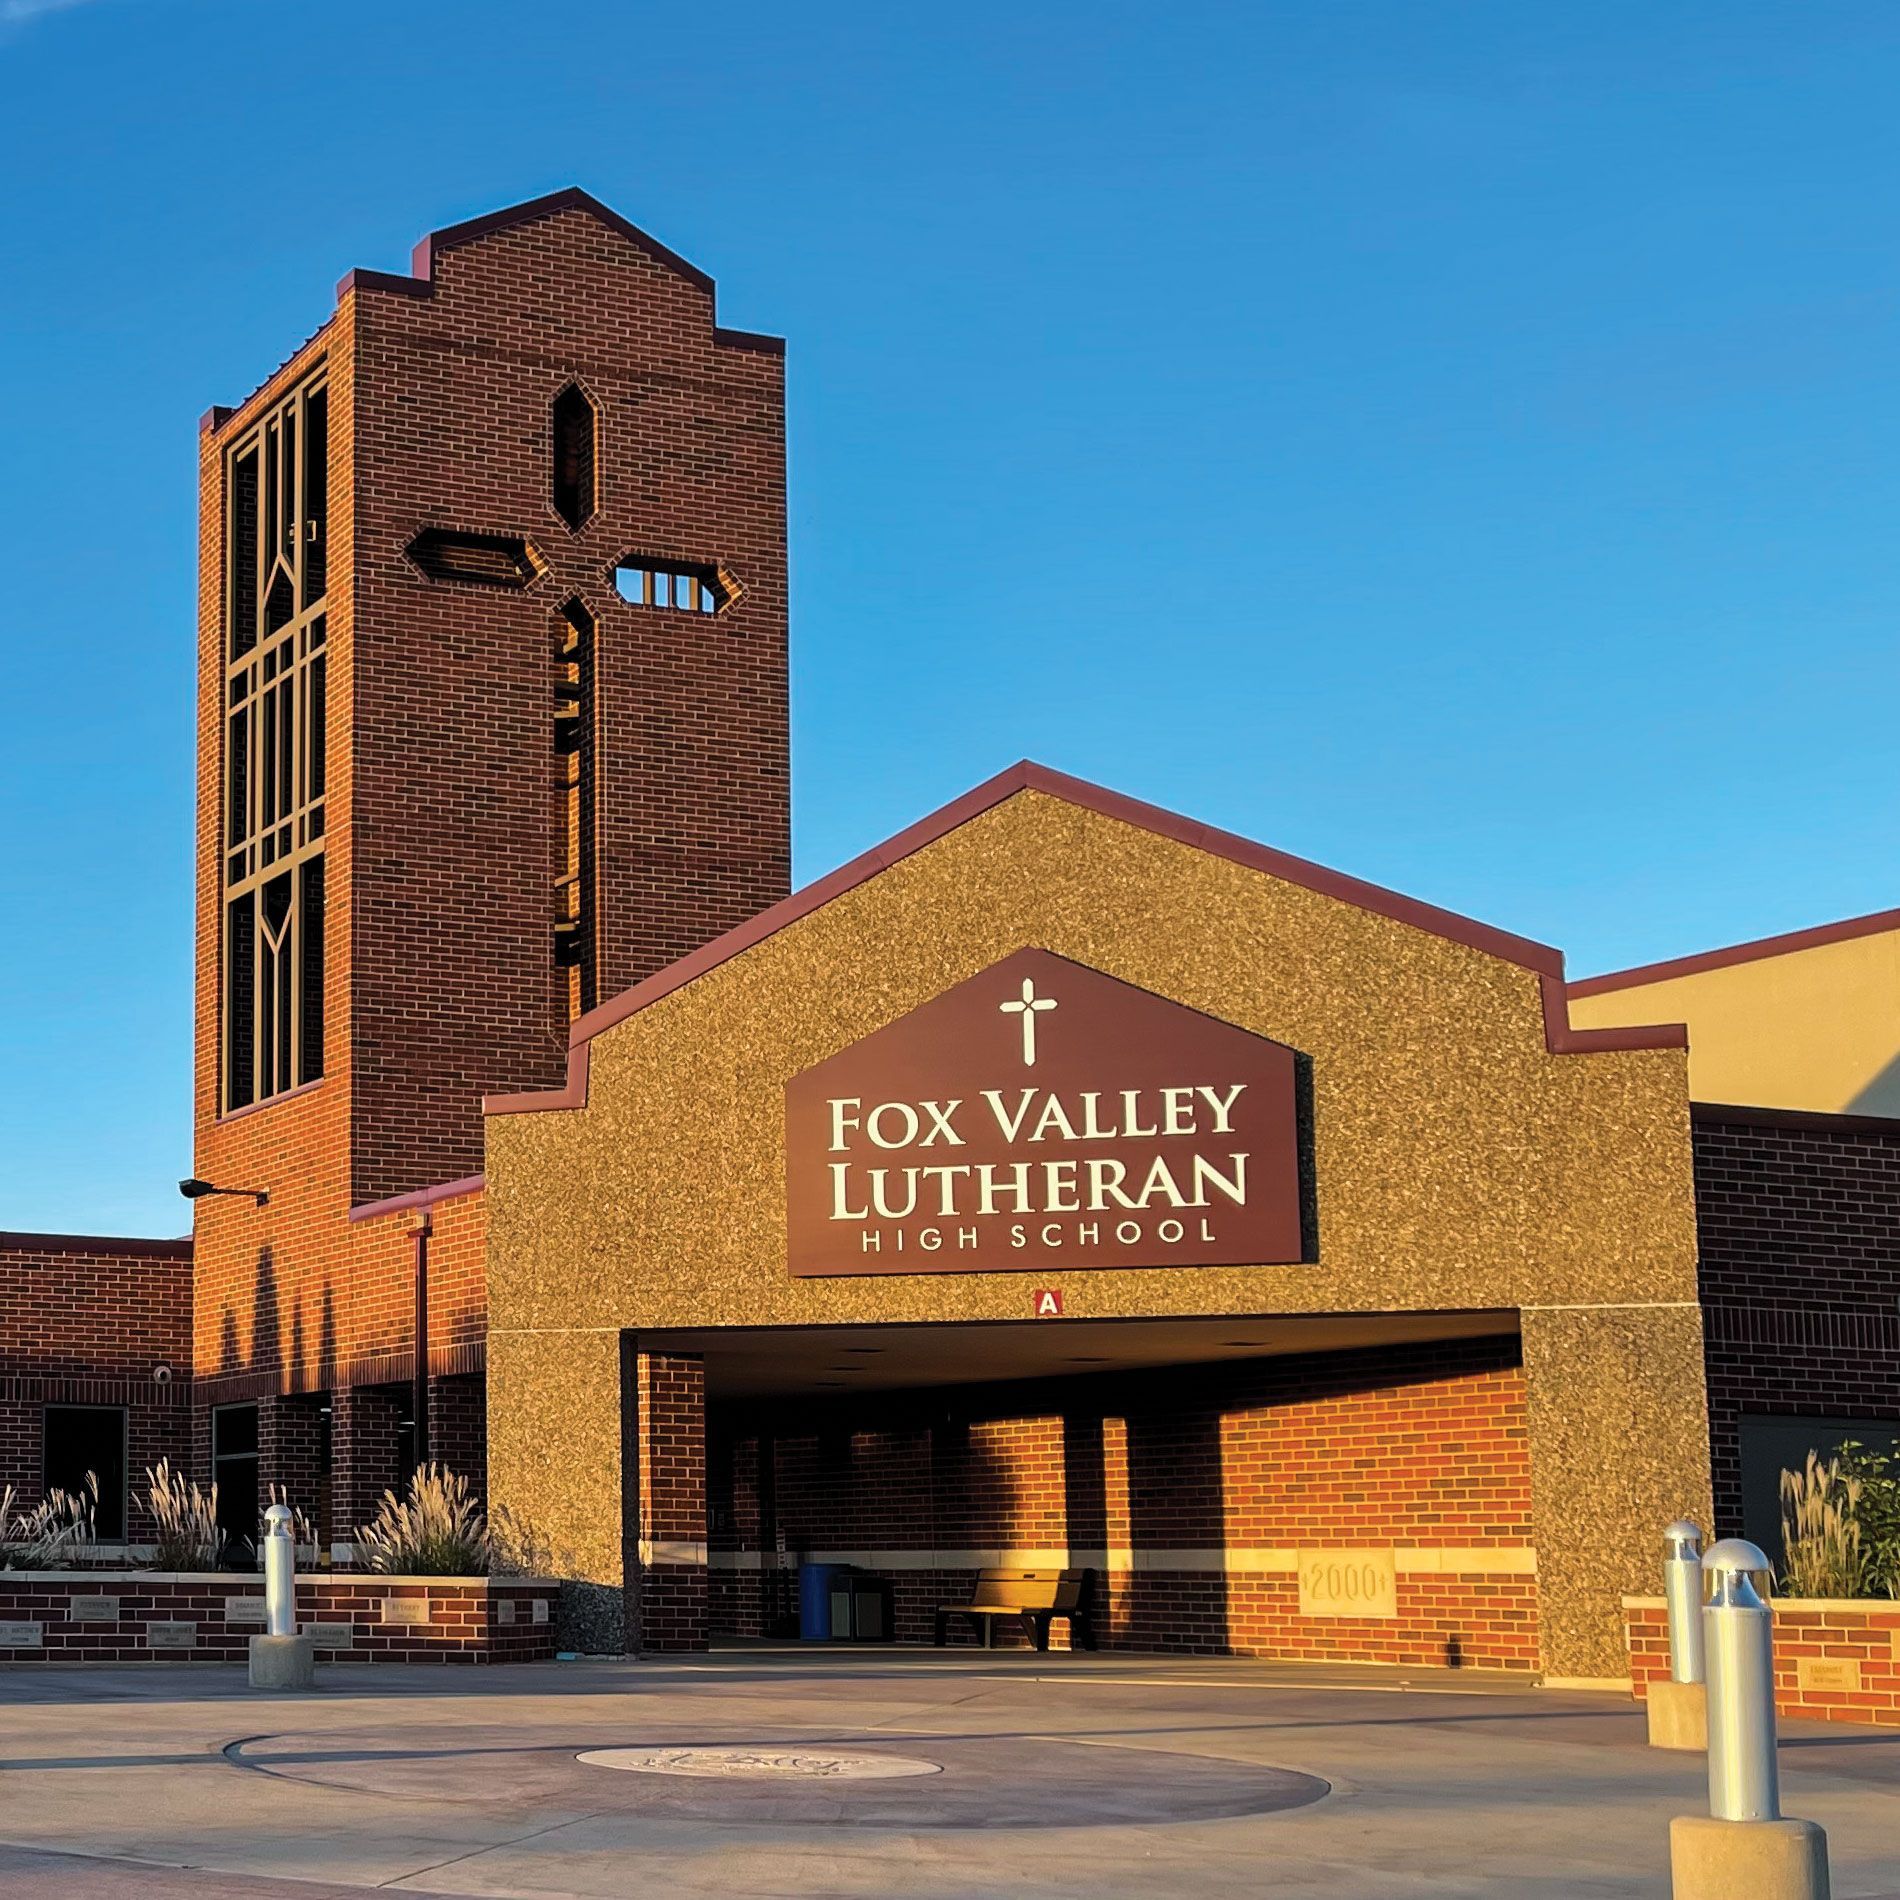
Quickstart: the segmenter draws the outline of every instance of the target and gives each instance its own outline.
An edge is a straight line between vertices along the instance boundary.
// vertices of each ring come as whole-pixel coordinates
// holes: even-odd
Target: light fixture
[[[268,1205],[269,1190],[223,1186],[195,1177],[182,1180],[178,1184],[178,1190],[185,1199],[192,1200],[217,1196],[251,1197],[257,1207]]]

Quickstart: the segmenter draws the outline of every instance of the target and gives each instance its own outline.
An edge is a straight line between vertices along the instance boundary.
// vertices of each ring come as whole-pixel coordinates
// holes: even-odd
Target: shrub
[[[1843,1471],[1839,1458],[1823,1462],[1810,1450],[1803,1471],[1783,1471],[1781,1485],[1784,1556],[1782,1585],[1792,1596],[1812,1598],[1844,1598],[1860,1595],[1864,1576],[1861,1527],[1856,1515],[1863,1491],[1861,1479]]]
[[[393,1491],[385,1491],[374,1520],[356,1532],[358,1555],[365,1568],[376,1573],[451,1576],[486,1575],[491,1567],[492,1542],[485,1519],[472,1500],[466,1479],[433,1462],[420,1467],[411,1478],[407,1499],[399,1499]]]
[[[144,1503],[155,1524],[153,1567],[159,1571],[185,1572],[215,1569],[220,1561],[224,1539],[217,1521],[218,1486],[214,1483],[208,1493],[173,1472],[166,1458],[148,1470]]]
[[[0,1570],[38,1570],[67,1568],[76,1565],[94,1543],[94,1526],[99,1487],[96,1474],[89,1472],[78,1494],[54,1489],[46,1499],[29,1510],[18,1509],[15,1490],[10,1484],[0,1491]]]
[[[1870,1594],[1883,1590],[1889,1597],[1900,1597],[1900,1439],[1887,1450],[1876,1450],[1850,1439],[1838,1448],[1837,1459],[1842,1475],[1859,1485],[1854,1511],[1860,1534],[1864,1589]]]

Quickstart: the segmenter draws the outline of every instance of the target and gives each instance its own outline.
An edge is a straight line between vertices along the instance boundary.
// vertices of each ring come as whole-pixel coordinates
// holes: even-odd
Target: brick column
[[[484,1375],[480,1374],[432,1376],[428,1382],[428,1458],[468,1481],[479,1509],[485,1507],[486,1483],[486,1392]]]
[[[333,1546],[352,1544],[356,1528],[372,1517],[384,1491],[398,1486],[398,1424],[401,1414],[396,1399],[379,1387],[339,1388],[332,1393],[332,1467],[330,1536]]]
[[[693,1357],[637,1352],[634,1356],[632,1401],[636,1424],[637,1563],[630,1577],[632,1645],[639,1653],[706,1649],[709,1619],[706,1506],[705,1387],[703,1361]]]
[[[277,1486],[281,1499],[316,1523],[322,1477],[322,1421],[319,1401],[311,1396],[267,1396],[259,1401],[259,1495],[261,1511],[271,1502],[271,1486]],[[319,1539],[325,1534],[323,1526],[317,1525]]]

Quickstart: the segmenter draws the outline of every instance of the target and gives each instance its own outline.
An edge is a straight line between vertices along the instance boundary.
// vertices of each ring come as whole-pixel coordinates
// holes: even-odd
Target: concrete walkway
[[[1288,1896],[1288,1900],[1495,1895],[1658,1900],[1667,1895],[1667,1820],[1705,1805],[1701,1759],[1651,1753],[1629,1702],[1425,1671],[1408,1678],[1236,1662],[891,1651],[737,1651],[672,1663],[589,1662],[475,1671],[333,1667],[314,1695],[261,1697],[230,1670],[0,1671],[0,1895],[309,1899],[377,1888],[467,1896],[507,1895],[950,1896]],[[1783,1746],[1785,1806],[1829,1830],[1837,1900],[1900,1900],[1900,1733],[1791,1725]],[[699,1744],[744,1753],[739,1780],[627,1771],[578,1759],[599,1750],[675,1751]],[[854,1764],[877,1778],[839,1779]]]

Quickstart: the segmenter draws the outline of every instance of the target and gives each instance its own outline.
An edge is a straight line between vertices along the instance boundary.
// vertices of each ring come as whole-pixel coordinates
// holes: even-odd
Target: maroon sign
[[[793,1276],[1286,1263],[1302,1258],[1294,1053],[1289,1048],[1040,949],[1024,949],[793,1079],[786,1087],[788,1251]]]

